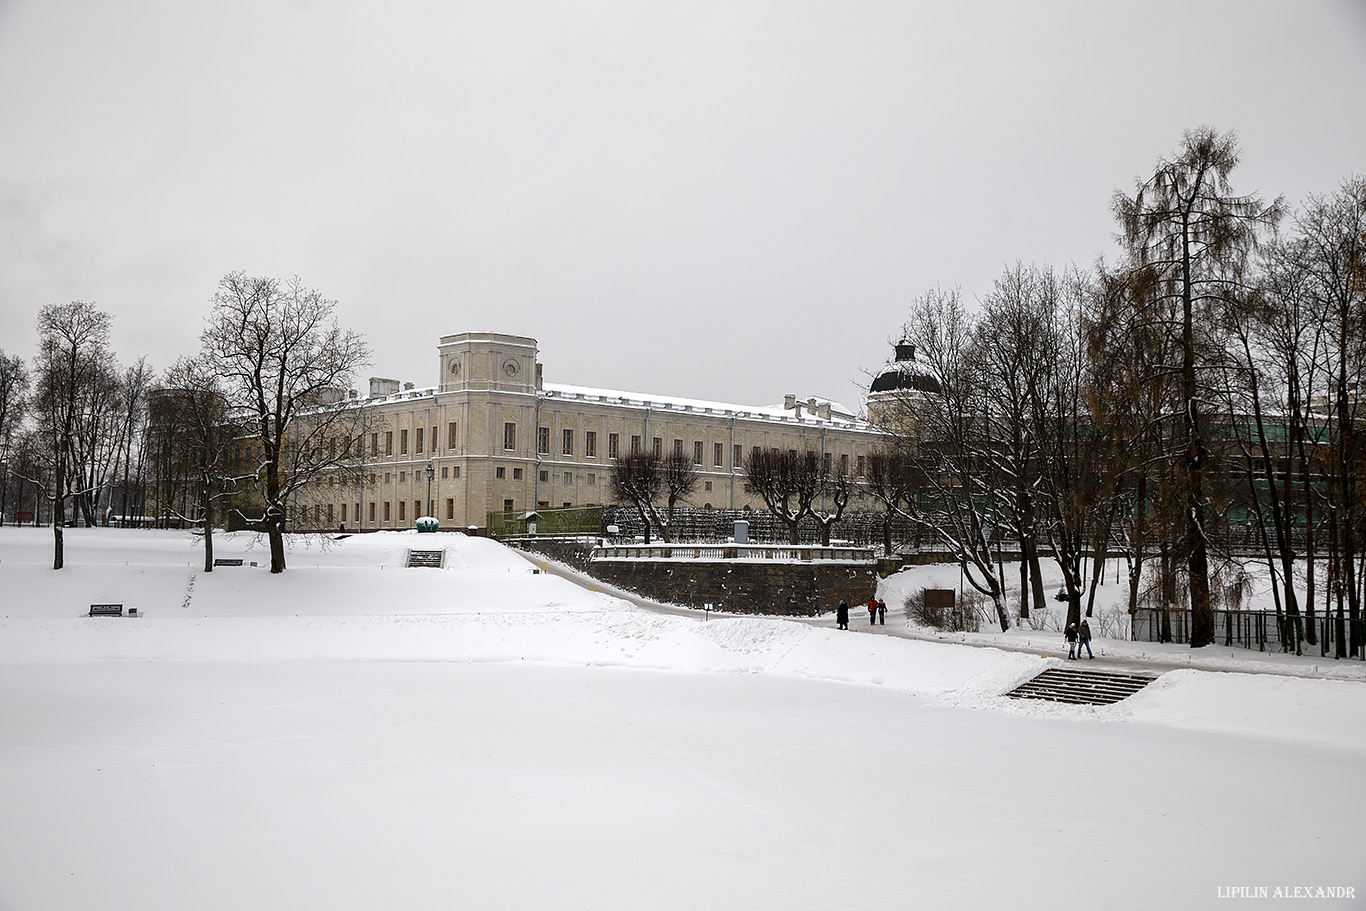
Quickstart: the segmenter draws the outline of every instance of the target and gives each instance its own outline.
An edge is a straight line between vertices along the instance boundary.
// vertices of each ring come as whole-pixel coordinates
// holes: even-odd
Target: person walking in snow
[[[1083,619],[1080,627],[1078,631],[1078,641],[1076,655],[1077,659],[1081,658],[1081,650],[1084,645],[1087,652],[1087,658],[1093,660],[1094,656],[1090,647],[1091,633],[1087,620]]]
[[[847,604],[844,600],[840,600],[837,610],[837,628],[847,630],[849,619],[849,609]]]
[[[1065,639],[1068,644],[1069,651],[1067,659],[1076,659],[1076,653],[1078,634],[1076,624],[1069,624],[1065,632]]]
[[[868,603],[868,608],[870,616],[870,625],[875,625],[876,621],[877,603],[876,599],[871,599]]]
[[[885,602],[881,599],[877,599],[877,607],[878,621],[880,625],[885,625],[886,607]]]

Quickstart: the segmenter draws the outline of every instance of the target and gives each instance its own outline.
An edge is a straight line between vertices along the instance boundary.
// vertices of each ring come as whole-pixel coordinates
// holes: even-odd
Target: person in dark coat
[[[1088,660],[1094,658],[1090,645],[1091,633],[1088,622],[1083,618],[1078,633],[1078,640],[1076,656],[1079,660],[1081,657],[1080,653],[1083,646],[1086,648]]]
[[[1076,659],[1076,653],[1078,634],[1076,624],[1069,624],[1065,632],[1065,639],[1068,644],[1069,651],[1067,659]]]
[[[876,599],[871,599],[868,603],[868,608],[870,616],[870,625],[876,625],[876,619],[877,603]]]
[[[849,621],[849,609],[847,604],[844,600],[840,600],[837,610],[837,628],[847,630]]]
[[[885,625],[886,608],[885,601],[878,599],[877,604],[878,621],[880,625]]]

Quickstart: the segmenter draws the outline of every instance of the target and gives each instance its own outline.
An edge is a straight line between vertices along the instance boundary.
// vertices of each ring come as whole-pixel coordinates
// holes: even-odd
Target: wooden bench
[[[243,566],[243,559],[239,558],[215,558],[213,564],[215,567],[220,566]]]
[[[88,616],[92,617],[101,616],[123,616],[124,604],[91,604]]]

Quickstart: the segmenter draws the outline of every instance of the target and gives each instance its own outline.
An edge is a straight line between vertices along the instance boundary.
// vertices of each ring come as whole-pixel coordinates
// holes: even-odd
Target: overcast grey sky
[[[1109,199],[1176,148],[1183,130],[1203,124],[1238,132],[1244,157],[1234,187],[1296,202],[1366,170],[1366,2],[1357,0],[1189,0],[1185,2],[603,2],[268,0],[0,0],[0,348],[31,357],[39,307],[83,298],[114,314],[114,347],[123,362],[145,353],[158,370],[194,349],[210,296],[226,271],[293,276],[337,299],[342,323],[367,335],[375,357],[362,374],[436,383],[438,336],[476,329],[536,336],[547,380],[755,404],[818,393],[858,406],[865,372],[883,363],[912,298],[934,284],[960,285],[971,300],[1011,261],[1087,264],[1113,248]]]

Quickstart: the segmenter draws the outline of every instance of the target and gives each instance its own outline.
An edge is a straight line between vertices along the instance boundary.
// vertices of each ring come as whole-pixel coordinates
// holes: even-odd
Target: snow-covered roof
[[[711,401],[648,393],[606,389],[555,383],[543,383],[543,393],[549,397],[603,401],[607,403],[670,408],[678,410],[720,414],[749,415],[766,418],[793,419],[796,412],[783,404],[751,405]],[[868,426],[845,406],[828,398],[814,396],[796,400],[802,407],[802,413],[797,420],[814,422],[820,421],[810,405],[830,405],[830,422],[861,426]]]

